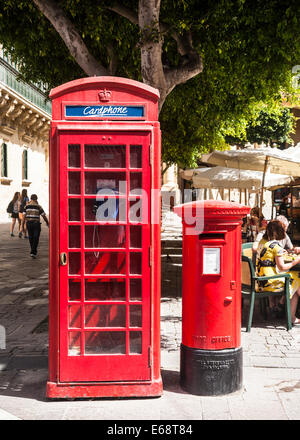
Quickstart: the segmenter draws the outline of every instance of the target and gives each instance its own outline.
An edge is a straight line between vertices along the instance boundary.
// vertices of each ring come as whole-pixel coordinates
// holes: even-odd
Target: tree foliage
[[[160,118],[162,130],[163,160],[169,163],[175,162],[183,166],[193,166],[200,152],[227,147],[226,136],[231,135],[243,137],[248,123],[257,113],[257,103],[262,101],[266,104],[281,101],[281,90],[290,91],[292,67],[300,63],[300,4],[298,0],[167,0],[161,2],[152,0],[147,3],[155,5],[156,17],[145,25],[141,17],[146,0],[97,0],[18,0],[0,0],[0,40],[15,59],[21,62],[23,79],[44,82],[51,88],[70,80],[87,75],[71,54],[62,38],[35,3],[58,5],[79,35],[89,52],[108,73],[146,82],[160,90],[162,96]],[[184,75],[179,82],[179,73],[186,72],[198,59],[198,70],[190,71],[189,81]],[[147,53],[152,62],[146,67]],[[151,53],[156,49],[156,57]]]
[[[265,106],[259,106],[262,108],[257,115],[250,118],[246,125],[244,135],[244,137],[226,136],[226,142],[243,146],[247,143],[256,143],[261,144],[263,143],[269,146],[276,146],[283,147],[288,143],[293,142],[289,135],[294,132],[294,128],[296,119],[288,108],[269,108]]]

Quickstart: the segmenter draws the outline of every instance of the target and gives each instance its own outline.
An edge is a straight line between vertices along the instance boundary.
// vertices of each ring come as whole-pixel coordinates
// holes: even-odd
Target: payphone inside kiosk
[[[52,117],[50,139],[50,247],[49,376],[47,384],[47,398],[157,396],[162,393],[160,368],[160,197],[151,197],[151,191],[160,189],[160,130],[158,120],[158,91],[144,84],[123,78],[105,77],[95,77],[72,81],[52,90],[50,96],[52,100]]]

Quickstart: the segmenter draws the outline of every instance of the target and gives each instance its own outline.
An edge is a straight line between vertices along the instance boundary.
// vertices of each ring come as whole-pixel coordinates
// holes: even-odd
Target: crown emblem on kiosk
[[[106,89],[102,89],[104,90],[100,90],[100,92],[98,94],[100,101],[106,101],[106,102],[110,100],[111,98],[112,92]]]

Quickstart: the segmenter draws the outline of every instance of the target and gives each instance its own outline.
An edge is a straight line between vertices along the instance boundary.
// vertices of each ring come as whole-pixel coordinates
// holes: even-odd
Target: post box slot
[[[205,233],[203,234],[199,234],[199,240],[210,240],[212,239],[225,240],[225,233]]]

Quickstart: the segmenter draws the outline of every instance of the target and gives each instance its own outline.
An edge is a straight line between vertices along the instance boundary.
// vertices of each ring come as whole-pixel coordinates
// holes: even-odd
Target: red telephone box
[[[193,394],[204,395],[214,395],[225,394],[238,390],[242,385],[241,311],[241,228],[242,218],[248,214],[250,208],[236,203],[210,200],[193,202],[175,207],[174,211],[183,218],[183,257],[182,290],[182,334],[180,374],[182,387]]]
[[[150,197],[160,186],[160,130],[158,120],[158,91],[147,85],[128,79],[111,77],[93,77],[72,81],[52,90],[50,94],[52,101],[52,117],[50,139],[50,241],[49,378],[47,384],[47,398],[156,396],[162,393],[160,369],[160,197]]]

